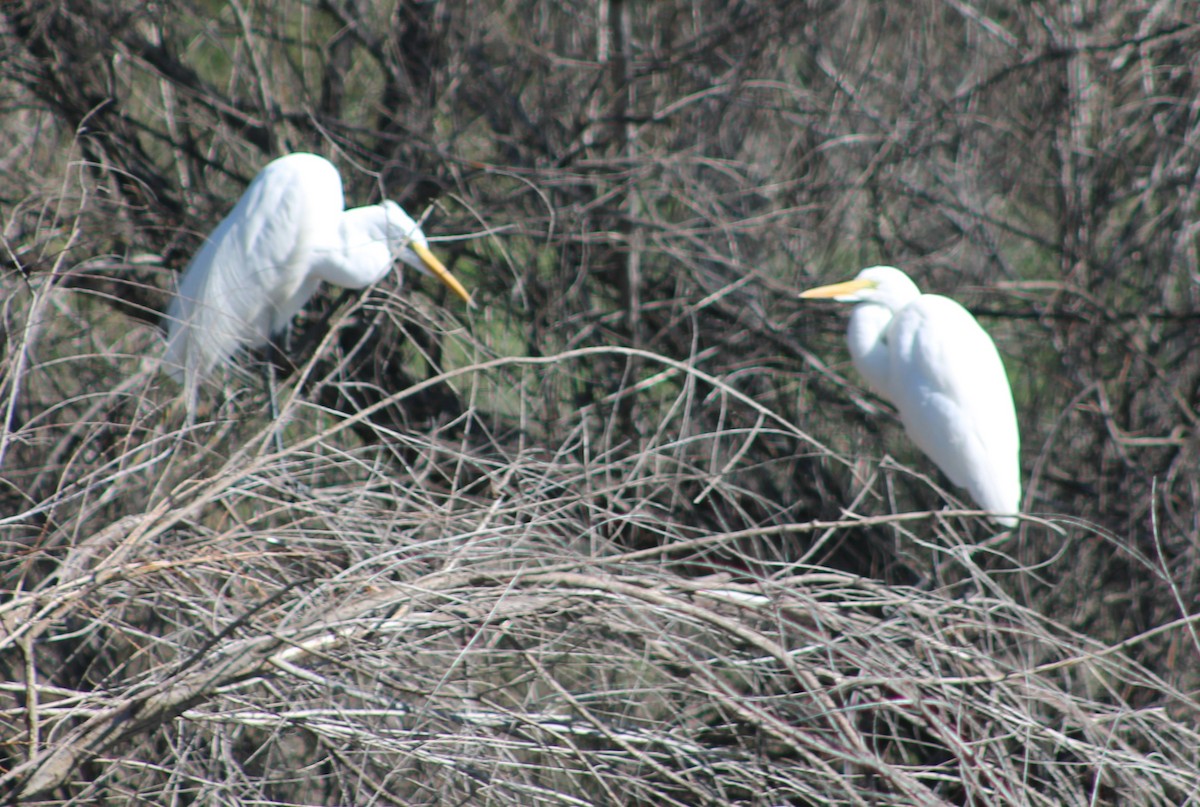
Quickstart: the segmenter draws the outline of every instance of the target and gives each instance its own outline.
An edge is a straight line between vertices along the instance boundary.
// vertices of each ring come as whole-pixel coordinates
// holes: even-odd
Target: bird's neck
[[[388,241],[386,216],[380,206],[368,206],[346,210],[338,222],[335,236],[319,256],[320,266],[319,274],[325,280],[347,288],[363,288],[382,279],[391,268],[394,260]]]
[[[857,370],[875,391],[891,400],[890,363],[887,335],[894,313],[887,306],[875,303],[858,303],[851,314],[848,332],[848,343],[852,359]]]

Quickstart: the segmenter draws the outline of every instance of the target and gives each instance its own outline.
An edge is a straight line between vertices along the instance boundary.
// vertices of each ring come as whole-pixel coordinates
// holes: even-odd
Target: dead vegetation
[[[13,2],[0,11],[0,101],[11,152],[0,165],[4,255],[0,403],[0,786],[12,803],[429,804],[1198,804],[1195,602],[1200,594],[1196,413],[1200,384],[1196,240],[1198,29],[1186,3],[1096,3],[1016,10],[990,3],[484,3],[106,4]],[[467,312],[412,276],[348,298],[328,293],[296,324],[283,418],[272,425],[253,368],[214,378],[195,424],[158,368],[158,319],[174,272],[269,156],[305,147],[337,159],[356,203],[388,196],[431,216],[426,232],[461,236],[434,245],[481,303]],[[796,289],[882,260],[903,265],[926,287],[964,299],[996,337],[1017,391],[1030,518],[1008,535],[961,507],[846,365],[840,314],[795,301]]]

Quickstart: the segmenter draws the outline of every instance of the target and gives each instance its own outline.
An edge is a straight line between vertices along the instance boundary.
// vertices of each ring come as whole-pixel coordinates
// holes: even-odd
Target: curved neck
[[[887,332],[893,318],[893,311],[888,307],[878,303],[864,302],[856,305],[851,314],[848,332],[848,343],[853,363],[858,371],[875,391],[889,399],[894,398],[891,394],[889,348],[887,341]]]
[[[354,289],[363,288],[380,280],[389,272],[395,259],[389,246],[387,216],[382,206],[374,205],[345,210],[336,225],[334,237],[327,248],[322,250],[312,268],[321,278],[336,285]]]

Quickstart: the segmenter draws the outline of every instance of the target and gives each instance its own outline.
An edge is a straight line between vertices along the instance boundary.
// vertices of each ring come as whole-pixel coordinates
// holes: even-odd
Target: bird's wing
[[[1003,364],[991,338],[960,304],[939,295],[924,295],[897,314],[888,335],[892,367],[892,393],[911,439],[958,485],[967,489],[982,508],[998,512],[1017,512],[1020,500],[1019,437],[1011,390]]]
[[[313,203],[341,212],[341,181],[332,165],[311,155],[296,155],[271,162],[253,181],[229,215],[214,229],[181,278],[179,291],[168,312],[168,344],[166,362],[172,373],[190,383],[231,357],[240,347],[263,345],[279,322],[286,322],[316,286],[300,258],[314,229]],[[325,186],[313,188],[314,168]],[[330,190],[326,165],[337,187]],[[294,159],[298,157],[312,158],[315,162]]]
[[[273,162],[259,174],[206,246],[215,248],[208,277],[209,288],[201,299],[225,303],[212,305],[223,313],[227,327],[237,331],[239,343],[253,346],[264,344],[277,324],[277,309],[288,302],[307,278],[307,268],[300,259],[314,230],[313,209],[321,200],[313,186],[305,163],[297,165],[286,159]]]

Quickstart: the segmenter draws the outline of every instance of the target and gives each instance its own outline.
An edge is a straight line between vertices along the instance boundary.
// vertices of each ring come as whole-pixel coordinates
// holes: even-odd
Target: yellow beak
[[[410,248],[421,260],[431,273],[438,278],[469,306],[473,306],[471,296],[465,288],[433,254],[427,247],[414,241],[409,243]]]
[[[801,293],[799,297],[805,299],[830,299],[854,294],[874,285],[873,281],[857,278],[848,281],[814,288]]]

